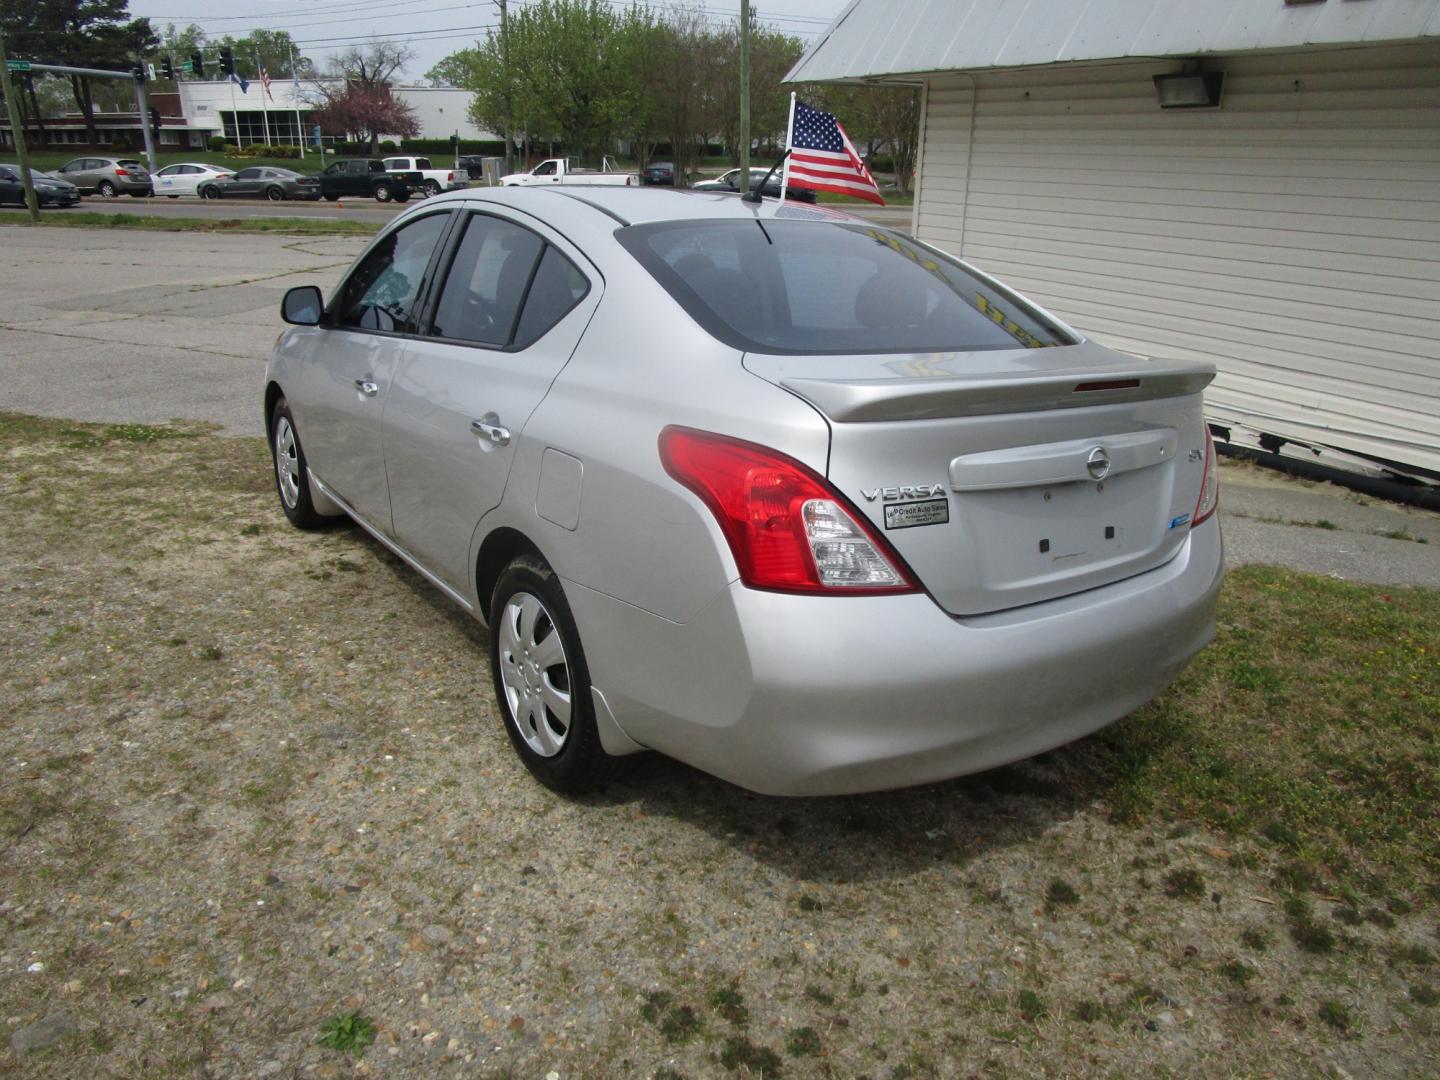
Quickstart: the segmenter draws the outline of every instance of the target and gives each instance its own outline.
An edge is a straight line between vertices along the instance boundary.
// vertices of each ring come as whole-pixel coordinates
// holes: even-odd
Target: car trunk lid
[[[1215,374],[1211,365],[1135,358],[1089,343],[1049,348],[920,355],[814,356],[745,355],[748,370],[809,402],[830,421],[832,435],[827,477],[885,536],[934,598],[953,615],[979,614],[1046,600],[1117,581],[1163,564],[1181,550],[1200,488],[1205,460],[1201,392]]]

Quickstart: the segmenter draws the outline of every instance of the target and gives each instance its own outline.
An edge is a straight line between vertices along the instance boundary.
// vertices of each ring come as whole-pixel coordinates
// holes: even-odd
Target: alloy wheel
[[[540,757],[552,758],[564,750],[571,726],[572,706],[570,669],[559,630],[542,601],[531,593],[521,591],[512,595],[506,603],[496,631],[499,635],[498,647],[503,695],[516,729],[530,750]]]
[[[293,427],[288,417],[282,415],[277,421],[275,435],[275,464],[280,492],[286,507],[293,510],[296,506],[299,498],[300,468],[298,447]]]

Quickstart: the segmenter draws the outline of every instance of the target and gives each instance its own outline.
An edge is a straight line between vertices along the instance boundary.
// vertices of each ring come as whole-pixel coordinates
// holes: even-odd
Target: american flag
[[[792,152],[786,163],[788,185],[848,195],[884,205],[876,183],[835,116],[796,101],[790,145]]]
[[[260,70],[260,77],[266,96],[273,100],[273,94],[271,91],[271,80],[267,68],[261,65]]]

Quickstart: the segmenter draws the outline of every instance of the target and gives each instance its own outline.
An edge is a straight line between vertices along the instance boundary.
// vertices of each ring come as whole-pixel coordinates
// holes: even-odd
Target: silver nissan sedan
[[[265,373],[264,407],[282,510],[301,529],[349,516],[490,629],[490,662],[500,713],[521,760],[543,784],[573,792],[608,776],[621,756],[651,748],[757,792],[793,795],[857,792],[935,781],[1021,759],[1093,732],[1158,696],[1212,636],[1223,567],[1215,455],[1201,408],[1212,365],[1125,355],[1093,343],[989,276],[909,236],[827,209],[662,188],[474,188],[430,199],[395,218],[357,260],[326,302],[314,286],[290,290],[282,306],[288,323]]]

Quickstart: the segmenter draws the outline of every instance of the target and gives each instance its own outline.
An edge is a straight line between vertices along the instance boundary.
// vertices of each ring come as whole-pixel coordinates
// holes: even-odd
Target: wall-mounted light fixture
[[[1189,70],[1179,73],[1152,76],[1160,108],[1218,108],[1225,74],[1221,71],[1210,71]]]

